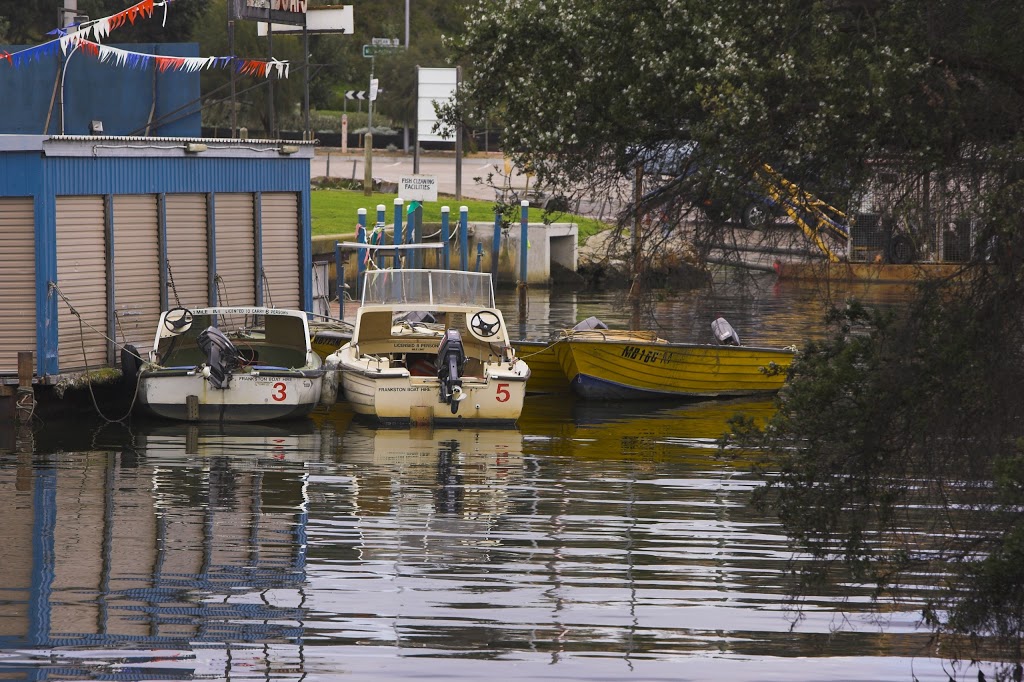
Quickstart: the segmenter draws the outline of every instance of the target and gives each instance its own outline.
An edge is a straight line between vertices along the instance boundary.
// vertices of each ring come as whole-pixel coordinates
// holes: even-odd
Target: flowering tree
[[[1010,3],[982,3],[856,0],[766,0],[755,5],[738,0],[642,0],[625,4],[605,0],[477,0],[464,33],[449,40],[466,73],[458,104],[444,112],[448,124],[497,115],[503,124],[505,148],[543,184],[562,187],[617,182],[637,160],[651,159],[667,141],[696,141],[702,166],[727,170],[723,177],[748,178],[766,161],[810,191],[824,194],[836,204],[865,187],[871,159],[899,157],[903,178],[955,164],[983,149],[990,162],[1014,148],[1006,130],[1015,127],[1021,110],[1020,50],[1005,41],[1007,27],[1021,24],[1021,13]],[[735,183],[725,182],[711,191],[732,192]]]
[[[777,478],[761,499],[779,514],[798,546],[813,558],[799,568],[808,580],[838,573],[874,586],[876,596],[892,595],[921,571],[943,572],[946,580],[922,599],[924,623],[957,642],[998,642],[1011,665],[998,673],[1019,680],[1024,624],[1024,403],[1019,394],[1024,375],[1024,52],[1024,13],[1017,2],[944,0],[765,0],[761,2],[685,0],[479,0],[465,33],[451,41],[468,72],[456,105],[444,112],[448,124],[489,113],[503,120],[506,150],[553,187],[618,185],[639,161],[660,185],[648,196],[666,202],[689,193],[687,167],[713,168],[713,177],[749,179],[768,163],[812,193],[840,199],[863,197],[884,179],[896,218],[915,219],[933,233],[966,225],[960,276],[931,282],[908,309],[882,317],[854,306],[834,314],[835,336],[805,349],[793,367],[776,417],[764,431],[739,422],[734,435],[766,453]],[[727,179],[709,190],[726,194],[736,186]]]

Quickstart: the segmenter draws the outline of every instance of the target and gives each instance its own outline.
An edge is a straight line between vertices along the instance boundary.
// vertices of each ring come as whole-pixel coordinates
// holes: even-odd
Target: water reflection
[[[514,430],[390,430],[362,426],[342,407],[293,424],[222,428],[164,423],[121,425],[56,423],[22,434],[0,431],[0,679],[408,679],[429,675],[464,680],[593,679],[866,680],[947,680],[926,633],[916,627],[920,596],[942,577],[924,574],[903,603],[875,605],[864,591],[841,610],[831,589],[808,595],[804,620],[795,621],[789,609],[792,552],[776,521],[749,505],[749,495],[764,480],[741,452],[722,457],[715,444],[730,416],[739,411],[763,420],[772,414],[770,401],[588,404],[563,396],[533,396]],[[703,330],[707,311],[731,310],[734,323],[788,339],[821,327],[817,309],[791,292],[763,290],[754,301],[720,295],[716,305],[681,296],[656,302],[652,309],[673,322],[673,339]],[[623,310],[617,299],[578,301],[575,295],[546,299],[541,312],[531,293],[529,327],[539,335],[587,312],[614,320]]]
[[[0,467],[0,514],[4,519],[0,549],[4,588],[0,602],[0,648],[33,651],[21,664],[3,661],[3,669],[35,669],[40,655],[50,660],[43,668],[51,675],[74,675],[84,663],[64,650],[100,647],[168,651],[189,651],[206,643],[290,643],[301,637],[305,577],[306,475],[296,464],[320,456],[316,431],[299,434],[269,427],[251,427],[241,434],[174,425],[130,430],[98,429],[73,450],[55,451]],[[94,655],[86,669],[123,664],[123,653]],[[171,677],[184,673],[179,670],[159,673]]]

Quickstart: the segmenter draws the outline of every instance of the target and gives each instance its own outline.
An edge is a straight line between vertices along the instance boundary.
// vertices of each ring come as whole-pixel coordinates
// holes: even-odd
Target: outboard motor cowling
[[[452,414],[457,413],[459,401],[465,398],[461,388],[462,384],[461,374],[467,361],[460,332],[455,329],[447,329],[439,345],[437,357],[437,369],[440,386],[440,398],[442,402],[450,405]]]
[[[609,329],[605,323],[595,316],[591,316],[581,321],[571,328],[574,331],[584,331],[605,330]]]
[[[240,366],[240,360],[238,350],[226,336],[217,328],[210,326],[197,337],[197,344],[206,357],[206,364],[209,370],[207,377],[214,388],[219,389],[227,389],[231,376],[231,372]]]
[[[711,323],[712,329],[717,341],[721,345],[728,345],[741,346],[740,339],[737,333],[724,317],[719,317]]]

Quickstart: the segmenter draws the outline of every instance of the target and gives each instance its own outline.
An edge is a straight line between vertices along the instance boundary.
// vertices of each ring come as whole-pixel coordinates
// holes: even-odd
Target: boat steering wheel
[[[175,334],[182,333],[188,330],[193,321],[193,314],[189,309],[182,307],[178,307],[168,310],[164,317],[163,325],[170,332]]]
[[[488,338],[494,336],[500,327],[500,319],[494,312],[483,310],[474,314],[471,319],[470,324],[471,329],[479,336],[483,338]]]

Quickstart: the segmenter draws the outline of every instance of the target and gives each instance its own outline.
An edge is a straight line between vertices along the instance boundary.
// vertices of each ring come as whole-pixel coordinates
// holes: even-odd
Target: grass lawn
[[[394,201],[398,194],[375,193],[367,197],[360,191],[337,189],[321,189],[311,191],[311,214],[312,232],[313,236],[355,232],[359,208],[366,208],[368,224],[375,222],[378,205],[385,205],[385,222],[392,223],[394,219]],[[468,206],[468,221],[473,222],[494,222],[494,202],[468,199],[456,202],[454,197],[439,195],[439,202],[424,204],[423,222],[439,223],[441,214],[440,208],[445,205],[449,206],[452,229],[458,224],[460,206]],[[575,222],[578,226],[578,240],[581,244],[588,236],[610,228],[609,224],[590,218],[565,214],[552,214],[552,222]],[[530,208],[529,218],[531,222],[541,222],[544,210]]]

